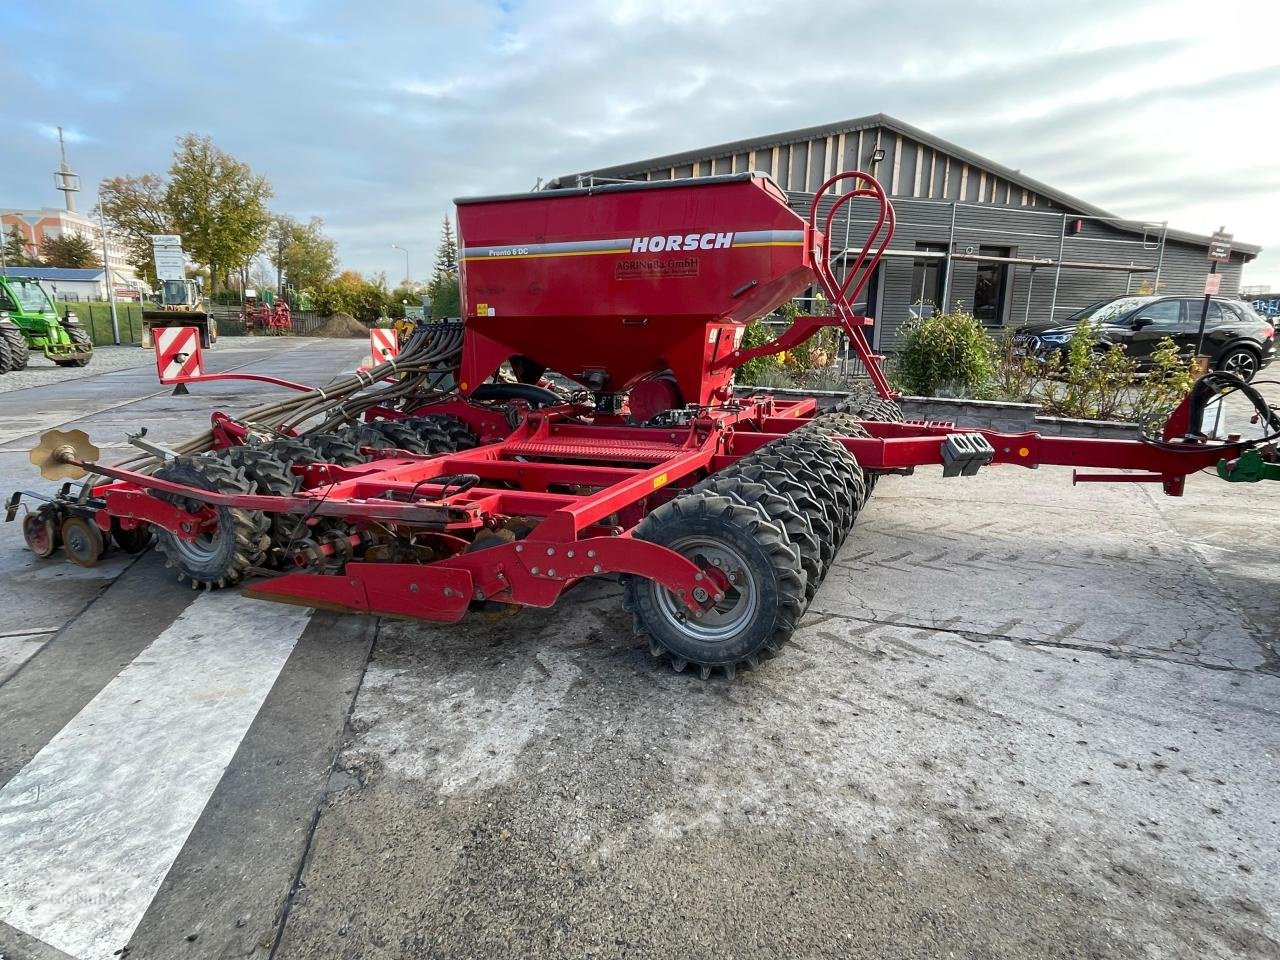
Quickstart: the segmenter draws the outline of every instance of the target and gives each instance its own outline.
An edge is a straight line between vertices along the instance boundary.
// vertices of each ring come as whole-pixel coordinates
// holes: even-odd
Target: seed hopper
[[[22,518],[28,545],[44,557],[62,547],[72,561],[92,565],[110,541],[131,552],[154,543],[180,579],[201,590],[243,585],[251,596],[335,610],[454,622],[472,611],[509,612],[527,605],[547,607],[584,577],[621,576],[628,609],[654,655],[704,676],[754,666],[783,648],[879,480],[920,467],[940,467],[942,477],[967,477],[992,466],[1072,465],[1076,481],[1154,482],[1181,496],[1187,474],[1239,456],[1250,443],[1210,441],[1196,432],[1198,409],[1218,385],[1195,389],[1158,432],[1130,441],[1000,433],[943,422],[905,421],[853,305],[893,235],[894,210],[877,181],[853,171],[825,182],[805,219],[790,209],[784,191],[759,174],[540,192],[458,201],[463,319],[419,325],[397,359],[241,414],[215,414],[209,432],[170,449],[136,435],[137,458],[108,467],[82,433],[51,431],[31,455],[46,477],[74,481]],[[759,395],[734,385],[734,370],[756,357],[789,349],[825,326],[840,330],[869,373],[868,386],[820,412],[818,398]],[[744,325],[816,286],[830,310],[798,317],[785,333],[761,347],[743,348]],[[873,225],[853,249],[830,249],[834,223],[850,203]]]

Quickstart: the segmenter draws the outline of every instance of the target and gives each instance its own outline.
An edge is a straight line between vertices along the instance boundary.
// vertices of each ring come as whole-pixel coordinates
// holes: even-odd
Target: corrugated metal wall
[[[852,169],[868,170],[880,180],[893,196],[956,200],[976,203],[1038,208],[1053,207],[1047,199],[1012,185],[1007,179],[892,131],[876,127],[805,141],[779,144],[737,154],[708,154],[705,158],[678,166],[630,171],[626,175],[652,180],[727,174],[755,170],[769,174],[788,192],[800,194],[816,190],[823,181],[838,171]],[[877,148],[886,151],[880,163],[873,163],[872,158]]]
[[[897,230],[891,249],[908,253],[925,243],[946,245],[950,238],[954,203],[956,249],[987,247],[1005,248],[1012,257],[1058,260],[1064,213],[1069,223],[1078,215],[979,166],[880,126],[801,142],[777,144],[734,155],[715,155],[678,167],[634,171],[629,175],[651,180],[723,174],[756,170],[771,175],[790,195],[793,208],[807,217],[814,190],[839,170],[866,169],[879,179],[896,202]],[[1062,260],[1150,267],[1146,273],[1064,267],[1009,265],[1003,320],[1008,325],[1065,316],[1090,303],[1124,293],[1200,294],[1208,267],[1203,247],[1168,239],[1161,249],[1159,224],[1140,235],[1085,218],[1082,230],[1062,243]],[[875,298],[867,308],[879,321],[872,338],[880,350],[895,350],[919,292],[912,289],[913,260],[889,256],[881,263]],[[973,307],[978,264],[954,259],[950,266],[949,300],[951,305]],[[849,239],[860,242],[871,225],[875,210],[863,200],[847,206]],[[1239,288],[1243,259],[1239,256],[1222,266],[1222,295],[1234,296]],[[843,245],[846,222],[844,210],[836,222],[832,246]],[[871,160],[877,148],[885,151],[879,164]]]

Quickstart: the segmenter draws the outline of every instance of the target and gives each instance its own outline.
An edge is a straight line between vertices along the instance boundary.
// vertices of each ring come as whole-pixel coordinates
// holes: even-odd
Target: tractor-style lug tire
[[[827,436],[842,436],[868,438],[872,436],[857,418],[848,413],[830,413],[814,418],[796,433],[812,433]],[[879,473],[864,469],[863,473],[865,490],[868,497],[872,493],[879,478]]]
[[[346,437],[335,433],[320,433],[300,436],[299,440],[312,450],[315,455],[315,462],[328,463],[340,466],[351,466],[368,462],[369,458],[360,452],[359,448]]]
[[[896,402],[885,399],[870,390],[850,394],[835,405],[835,412],[852,414],[857,419],[866,421],[903,422],[905,418],[900,406]]]
[[[292,496],[300,488],[301,478],[291,472],[289,463],[265,447],[237,447],[204,456],[219,456],[242,470],[254,493],[269,496]],[[295,543],[307,536],[307,527],[300,514],[278,513],[264,513],[268,524],[265,530],[270,542],[260,565],[275,569],[288,565],[290,552]]]
[[[366,448],[375,451],[396,451],[404,448],[396,441],[372,424],[353,424],[342,431],[341,435],[363,452]]]
[[[431,414],[427,417],[436,422],[453,441],[456,450],[461,451],[476,447],[479,442],[477,437],[465,421],[456,416],[448,414]]]
[[[667,658],[678,673],[692,665],[705,681],[719,668],[731,679],[739,667],[755,668],[763,659],[779,652],[794,630],[806,603],[804,577],[796,552],[781,526],[764,519],[758,509],[712,493],[696,493],[669,501],[647,515],[635,529],[635,538],[661,544],[711,569],[714,565],[735,577],[723,601],[696,618],[678,599],[652,580],[634,576],[625,577],[624,603],[633,616],[637,632],[648,637],[651,654]]]
[[[835,535],[837,549],[843,542],[852,526],[857,511],[853,500],[854,493],[849,488],[843,475],[809,449],[795,444],[783,446],[778,440],[757,451],[760,461],[780,466],[809,484],[828,507],[828,512]]]
[[[460,449],[456,440],[438,416],[420,416],[407,418],[397,422],[403,426],[415,432],[430,453],[452,453]]]
[[[844,436],[865,438],[871,436],[858,419],[851,414],[845,413],[828,413],[814,418],[794,433],[815,433],[827,436]]]
[[[380,420],[367,423],[366,427],[371,430],[379,432],[389,440],[395,448],[418,454],[426,454],[431,452],[427,438],[422,435],[413,427],[407,425],[401,420]]]
[[[22,331],[13,321],[0,326],[0,334],[6,342],[8,356],[6,360],[8,371],[21,371],[27,367],[30,359],[30,348]]]
[[[55,365],[66,367],[85,367],[92,358],[93,347],[92,338],[81,328],[76,326],[66,328],[72,346],[79,352],[86,353],[90,355],[76,359],[54,360]]]
[[[806,606],[815,594],[822,579],[823,567],[820,546],[810,522],[797,508],[791,498],[775,492],[767,485],[749,480],[745,477],[714,474],[693,488],[695,492],[707,492],[729,497],[737,502],[754,507],[767,519],[783,528],[789,542],[797,551],[801,569],[805,575]]]
[[[809,524],[818,545],[821,564],[818,582],[824,579],[837,550],[837,535],[831,520],[833,513],[822,495],[816,492],[813,486],[790,471],[778,466],[744,458],[716,476],[741,477],[751,482],[763,484],[775,493],[788,498]]]
[[[252,451],[265,452],[286,464],[293,465],[304,465],[323,461],[313,446],[302,437],[281,437],[259,444],[230,448],[234,450],[243,451],[242,455],[249,455]]]
[[[802,457],[809,452],[821,463],[831,468],[845,483],[852,506],[852,515],[849,519],[850,529],[865,504],[867,496],[867,488],[864,472],[854,456],[841,444],[833,438],[815,434],[797,436],[793,434],[777,442],[779,449],[800,451]]]
[[[13,358],[11,346],[7,337],[0,337],[0,375],[10,372]]]
[[[156,545],[168,565],[177,569],[179,581],[190,582],[193,589],[216,589],[237,583],[262,561],[268,540],[266,533],[268,521],[264,513],[226,506],[213,507],[217,520],[215,529],[194,542],[182,540],[163,528],[156,526]],[[246,476],[243,468],[235,466],[221,456],[183,456],[170,461],[155,472],[155,477],[199,489],[228,494],[248,494],[253,492],[253,486]],[[204,506],[203,502],[168,493],[155,493],[154,496],[194,512]]]

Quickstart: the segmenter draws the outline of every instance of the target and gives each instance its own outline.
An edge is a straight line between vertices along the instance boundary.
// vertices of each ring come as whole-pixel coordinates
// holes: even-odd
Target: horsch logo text
[[[639,237],[632,240],[631,253],[653,253],[667,251],[684,251],[726,249],[731,248],[734,232],[708,232],[706,233],[691,233],[684,235],[660,235],[648,237]]]

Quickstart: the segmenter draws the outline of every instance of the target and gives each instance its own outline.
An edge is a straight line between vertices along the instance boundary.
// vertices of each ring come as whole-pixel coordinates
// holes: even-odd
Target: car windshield
[[[38,281],[26,279],[10,279],[9,283],[23,313],[34,313],[57,312],[50,302],[47,293]]]
[[[1068,319],[1072,321],[1082,322],[1086,320],[1094,324],[1115,322],[1133,310],[1141,306],[1148,300],[1144,297],[1123,297],[1112,300],[1093,304],[1071,315]]]

